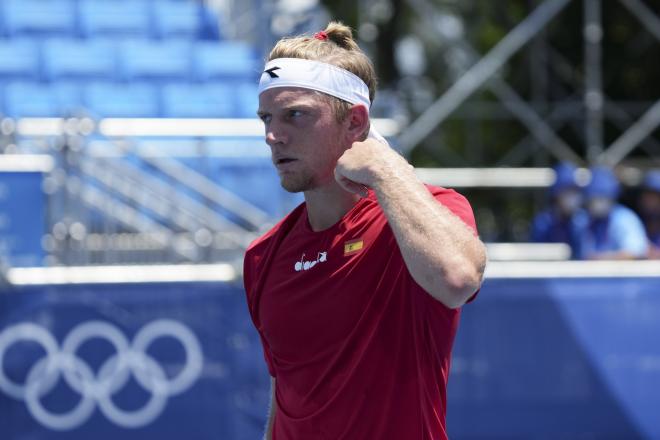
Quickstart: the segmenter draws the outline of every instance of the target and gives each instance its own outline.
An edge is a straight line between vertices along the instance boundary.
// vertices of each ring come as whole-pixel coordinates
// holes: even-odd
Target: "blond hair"
[[[377,81],[375,70],[372,63],[359,47],[354,39],[351,28],[338,21],[331,21],[323,32],[327,38],[306,35],[282,38],[277,43],[271,51],[268,57],[269,61],[278,58],[298,58],[324,62],[340,67],[354,74],[363,80],[368,87],[370,100],[372,103],[375,97]],[[329,99],[338,120],[343,122],[352,104],[337,98],[317,92]]]

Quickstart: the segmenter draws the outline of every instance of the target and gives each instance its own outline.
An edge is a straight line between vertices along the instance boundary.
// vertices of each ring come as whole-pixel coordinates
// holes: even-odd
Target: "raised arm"
[[[477,291],[481,283],[486,263],[485,247],[474,232],[456,215],[436,200],[415,174],[412,166],[402,157],[387,146],[373,140],[357,142],[339,159],[335,172],[338,182],[348,190],[360,193],[360,185],[368,186],[374,190],[397,240],[407,267],[414,280],[436,299],[451,308],[460,307]]]

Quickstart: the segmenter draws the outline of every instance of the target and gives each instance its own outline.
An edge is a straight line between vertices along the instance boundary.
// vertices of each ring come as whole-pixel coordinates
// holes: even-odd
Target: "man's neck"
[[[340,220],[360,199],[358,195],[350,193],[341,188],[338,183],[333,183],[327,186],[304,192],[307,209],[309,223],[313,231],[321,231],[329,228]]]

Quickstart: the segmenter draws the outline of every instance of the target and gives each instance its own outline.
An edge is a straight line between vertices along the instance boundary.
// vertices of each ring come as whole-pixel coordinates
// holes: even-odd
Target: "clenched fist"
[[[413,173],[413,167],[400,155],[388,145],[371,138],[364,141],[353,143],[351,148],[347,149],[338,160],[334,172],[336,181],[347,191],[364,197],[368,196],[368,189],[376,187],[379,181],[401,173]]]

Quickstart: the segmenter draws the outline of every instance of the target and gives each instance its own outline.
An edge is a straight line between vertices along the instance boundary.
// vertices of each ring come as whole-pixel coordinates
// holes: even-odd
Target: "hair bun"
[[[353,37],[353,33],[351,28],[338,21],[331,21],[323,32],[324,32],[328,39],[340,47],[349,50],[359,50],[359,47]]]

